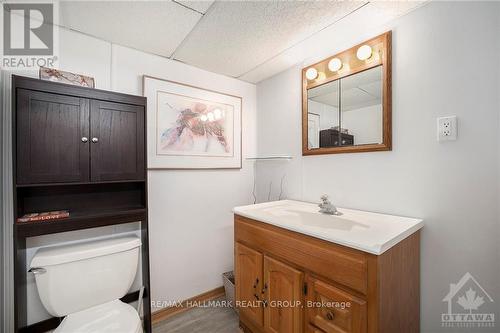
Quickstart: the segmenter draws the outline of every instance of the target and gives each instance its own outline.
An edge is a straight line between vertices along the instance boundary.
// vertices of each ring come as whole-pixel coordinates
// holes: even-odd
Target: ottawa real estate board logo
[[[448,293],[443,300],[447,305],[447,313],[442,313],[441,318],[442,327],[457,328],[488,328],[495,327],[495,314],[488,310],[493,308],[493,299],[482,287],[479,283],[468,271],[456,284],[450,284],[450,288]]]
[[[39,67],[53,67],[57,58],[55,54],[56,45],[55,30],[57,26],[54,3],[35,3],[11,2],[2,4],[2,18],[3,22],[2,45],[3,48],[1,66],[3,68],[30,69],[35,69]]]

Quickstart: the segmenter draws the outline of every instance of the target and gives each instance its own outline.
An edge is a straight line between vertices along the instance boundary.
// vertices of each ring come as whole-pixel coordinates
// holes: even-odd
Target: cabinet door
[[[306,326],[306,328],[305,332],[308,333],[325,333],[325,332],[312,325],[310,325],[310,324]]]
[[[264,327],[266,332],[279,333],[295,333],[302,332],[303,280],[303,273],[285,264],[266,256],[264,259],[264,294],[265,298],[264,319]]]
[[[143,180],[145,168],[144,147],[144,108],[140,106],[93,100],[92,99],[90,116],[91,132],[91,181],[142,180]]]
[[[89,180],[89,142],[84,139],[89,136],[89,101],[81,98],[22,89],[18,89],[16,97],[17,145],[17,184],[75,182],[84,182]]]
[[[365,301],[333,286],[314,278],[307,278],[308,292],[306,304],[306,309],[308,324],[313,325],[318,328],[327,333],[365,333],[367,329],[366,305]]]
[[[263,312],[261,298],[261,292],[263,284],[262,279],[263,256],[262,254],[239,243],[236,243],[235,250],[235,274],[236,296],[240,313],[261,327],[263,323]]]

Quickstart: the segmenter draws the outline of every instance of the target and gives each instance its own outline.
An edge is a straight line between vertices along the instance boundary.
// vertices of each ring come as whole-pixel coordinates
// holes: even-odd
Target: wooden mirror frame
[[[391,78],[392,70],[391,55],[392,51],[391,38],[391,31],[387,32],[330,57],[302,69],[302,155],[313,155],[362,152],[383,151],[387,151],[392,149],[392,96]],[[382,84],[383,88],[382,97],[382,119],[383,123],[382,130],[382,143],[374,144],[368,144],[358,145],[308,149],[308,90],[333,81],[376,67],[382,65]],[[366,60],[359,60],[356,55],[358,48],[363,45],[369,45],[372,49],[372,54],[370,58]],[[339,58],[343,64],[342,68],[336,72],[331,72],[328,68],[328,62],[334,58]],[[306,79],[306,71],[310,68],[315,68],[318,73],[318,78],[311,80]]]

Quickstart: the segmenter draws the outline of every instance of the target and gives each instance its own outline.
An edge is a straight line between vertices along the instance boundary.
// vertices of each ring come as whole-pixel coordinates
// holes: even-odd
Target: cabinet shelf
[[[145,183],[145,180],[116,180],[118,181],[114,181],[80,182],[72,182],[52,183],[48,183],[26,184],[16,184],[17,189],[18,188],[22,188],[41,187],[52,187],[60,186],[83,185],[100,185],[111,184],[109,185],[116,184],[122,184],[127,183],[125,184],[136,183]]]
[[[70,217],[62,219],[33,222],[29,222],[15,223],[17,233],[17,237],[30,237],[62,232],[92,228],[125,223],[134,222],[145,221],[147,214],[146,208],[142,207],[130,207],[118,210],[86,211],[70,212]]]

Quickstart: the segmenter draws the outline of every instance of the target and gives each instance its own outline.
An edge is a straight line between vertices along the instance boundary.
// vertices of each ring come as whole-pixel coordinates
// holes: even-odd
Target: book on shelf
[[[44,212],[36,213],[32,213],[26,214],[21,217],[17,218],[17,222],[21,223],[22,222],[36,222],[40,221],[53,220],[66,218],[70,215],[68,210],[60,210],[56,211]]]

